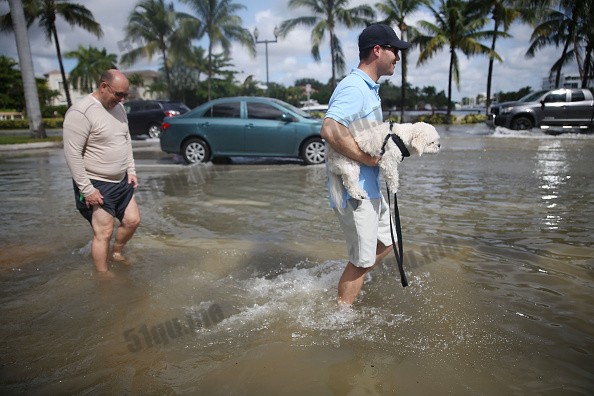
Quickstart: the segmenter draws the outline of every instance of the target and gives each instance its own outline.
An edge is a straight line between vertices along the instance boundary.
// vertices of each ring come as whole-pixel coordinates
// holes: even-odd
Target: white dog
[[[406,150],[410,148],[420,156],[424,153],[436,153],[440,151],[439,135],[433,126],[423,122],[400,124],[383,123],[362,119],[353,122],[348,128],[361,150],[372,156],[381,156],[379,166],[385,180],[391,192],[395,193],[398,189],[398,165],[403,159],[403,154],[410,155]],[[359,185],[359,163],[344,156],[335,151],[327,144],[327,158],[330,174],[330,194],[332,200],[339,209],[342,201],[342,184],[346,188],[350,196],[359,200],[367,198],[367,194]],[[405,153],[399,148],[391,134],[398,136],[403,144]]]

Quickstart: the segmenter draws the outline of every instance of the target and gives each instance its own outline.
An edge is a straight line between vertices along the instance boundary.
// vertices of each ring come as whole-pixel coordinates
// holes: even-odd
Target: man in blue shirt
[[[361,290],[365,275],[392,250],[391,242],[389,210],[380,188],[378,163],[381,157],[373,157],[360,150],[348,129],[350,122],[359,119],[383,121],[378,81],[381,76],[388,76],[394,74],[396,62],[400,59],[398,52],[409,48],[410,44],[399,39],[392,28],[383,24],[373,24],[363,30],[358,41],[360,62],[358,66],[338,84],[330,100],[328,110],[321,129],[321,136],[334,150],[360,163],[361,170],[359,184],[367,193],[370,198],[360,201],[349,197],[347,191],[343,190],[343,202],[331,202],[345,235],[349,257],[349,261],[339,281],[338,288],[338,304],[351,305]]]

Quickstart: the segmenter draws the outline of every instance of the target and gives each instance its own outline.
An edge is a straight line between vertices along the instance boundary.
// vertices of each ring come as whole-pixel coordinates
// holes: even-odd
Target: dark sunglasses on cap
[[[123,98],[127,98],[129,94],[128,92],[115,91],[108,82],[103,81],[110,89],[113,94],[117,97],[121,99]]]
[[[395,53],[396,55],[399,51],[400,50],[390,45],[381,45],[382,48],[385,49],[389,50]]]

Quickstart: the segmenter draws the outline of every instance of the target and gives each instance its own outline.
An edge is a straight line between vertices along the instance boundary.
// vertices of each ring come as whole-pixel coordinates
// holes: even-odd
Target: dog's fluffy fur
[[[395,134],[399,136],[412,154],[416,153],[420,156],[425,153],[436,153],[440,151],[439,135],[433,126],[423,122],[400,124],[393,124],[391,131],[390,124],[361,119],[353,122],[348,128],[361,150],[372,156],[380,156],[381,150],[385,137],[389,134]],[[367,193],[358,185],[360,168],[359,163],[344,156],[335,151],[327,144],[327,158],[330,174],[330,195],[337,208],[341,208],[342,198],[342,184],[346,188],[351,197],[360,200],[367,198]],[[401,151],[391,138],[386,145],[384,154],[379,162],[379,166],[385,180],[391,192],[395,193],[398,189],[398,166],[403,158]]]

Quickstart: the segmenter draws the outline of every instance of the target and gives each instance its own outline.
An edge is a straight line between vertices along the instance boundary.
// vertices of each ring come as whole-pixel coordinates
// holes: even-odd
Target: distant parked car
[[[160,137],[161,147],[163,151],[182,155],[186,163],[206,162],[215,157],[251,156],[264,157],[291,157],[302,158],[306,164],[319,164],[325,161],[325,145],[320,136],[321,120],[313,118],[308,114],[289,104],[277,99],[258,97],[231,97],[212,100],[183,115],[166,118],[163,123],[163,132]]]
[[[529,94],[515,102],[508,102],[495,104],[491,107],[490,124],[516,130],[526,130],[534,127],[547,128],[588,128],[592,126],[594,111],[594,104],[592,92],[587,89],[556,89],[539,91]]]
[[[184,103],[176,101],[156,100],[137,100],[135,101],[128,101],[123,104],[127,114],[130,133],[132,136],[147,135],[152,138],[158,138],[162,131],[162,122],[164,118],[183,114],[190,110]]]

